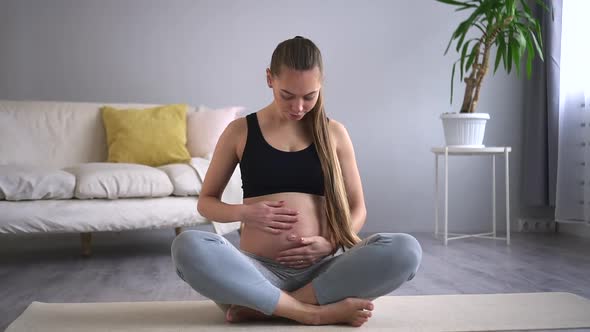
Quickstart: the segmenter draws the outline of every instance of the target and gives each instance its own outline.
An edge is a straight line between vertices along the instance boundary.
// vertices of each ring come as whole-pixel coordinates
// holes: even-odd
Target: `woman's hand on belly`
[[[297,247],[285,250],[279,252],[276,260],[289,267],[296,268],[304,268],[314,264],[326,256],[332,253],[335,249],[331,243],[325,238],[321,236],[300,237],[294,235],[289,236],[289,240],[297,243]]]
[[[255,214],[251,215],[253,219],[247,220],[242,219],[244,226],[240,239],[240,249],[261,256],[275,260],[280,253],[289,249],[297,248],[306,246],[297,241],[289,240],[289,237],[295,236],[296,239],[318,236],[326,236],[325,232],[327,220],[325,214],[325,201],[324,197],[310,194],[288,192],[248,198],[244,199],[244,204],[254,206],[261,203],[276,202],[283,201],[282,208],[297,212],[296,217],[297,221],[291,223],[282,229],[265,226],[257,222]],[[245,207],[246,212],[251,207]]]
[[[282,233],[283,231],[292,229],[294,223],[298,222],[298,211],[284,207],[284,201],[262,201],[253,204],[245,205],[242,217],[242,221],[247,225],[264,232],[277,235]]]

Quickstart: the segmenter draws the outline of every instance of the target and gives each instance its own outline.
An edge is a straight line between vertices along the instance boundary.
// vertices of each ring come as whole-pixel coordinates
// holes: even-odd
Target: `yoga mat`
[[[590,328],[590,300],[570,293],[558,292],[542,293],[490,294],[433,295],[413,296],[387,296],[376,299],[372,318],[356,331],[486,331],[573,328]],[[34,302],[7,328],[6,332],[43,331],[52,332],[83,331],[87,332],[102,331],[227,331],[235,330],[250,331],[341,331],[344,326],[305,326],[289,321],[278,321],[231,324],[225,322],[223,312],[211,301],[124,302],[112,303],[48,303]]]

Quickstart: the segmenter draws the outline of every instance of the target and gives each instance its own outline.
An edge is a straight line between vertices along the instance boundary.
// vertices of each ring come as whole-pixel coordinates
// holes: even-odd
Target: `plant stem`
[[[483,64],[478,66],[477,80],[476,85],[474,96],[468,112],[471,113],[475,112],[479,98],[480,91],[484,76],[487,74],[489,66],[489,53],[490,45],[486,42],[484,49],[484,55]]]
[[[461,113],[469,113],[471,109],[472,102],[473,96],[473,92],[476,86],[476,79],[477,69],[479,65],[478,60],[479,62],[479,56],[481,44],[480,40],[476,45],[475,50],[474,48],[475,55],[471,73],[469,77],[465,78],[466,88],[463,103],[461,107]]]
[[[489,36],[482,36],[482,40],[485,38],[482,64],[479,63],[479,58],[481,43],[481,39],[478,43],[475,50],[476,54],[471,73],[469,77],[465,79],[466,87],[464,99],[461,109],[461,113],[471,113],[475,112],[478,102],[483,79],[487,73],[489,68],[489,60],[490,50],[496,38],[498,33],[510,24],[514,17],[509,15],[502,23],[497,25]]]

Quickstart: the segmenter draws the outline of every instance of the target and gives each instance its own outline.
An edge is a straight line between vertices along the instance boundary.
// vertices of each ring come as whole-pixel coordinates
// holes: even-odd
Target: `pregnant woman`
[[[279,43],[272,55],[270,67],[266,71],[267,84],[273,91],[274,100],[263,109],[233,121],[225,130],[217,143],[198,201],[198,212],[206,218],[220,222],[242,221],[242,227],[239,250],[218,234],[194,230],[181,233],[172,243],[172,258],[179,276],[199,293],[215,301],[225,312],[227,321],[235,323],[249,320],[282,317],[308,325],[345,324],[360,326],[369,320],[374,306],[371,300],[391,292],[416,275],[423,251],[414,237],[401,233],[378,233],[361,240],[357,234],[365,223],[366,211],[361,180],[355,158],[354,149],[346,128],[340,123],[326,116],[322,96],[323,69],[321,53],[311,40],[299,36]],[[243,185],[243,204],[225,204],[220,198],[235,168],[239,163]]]

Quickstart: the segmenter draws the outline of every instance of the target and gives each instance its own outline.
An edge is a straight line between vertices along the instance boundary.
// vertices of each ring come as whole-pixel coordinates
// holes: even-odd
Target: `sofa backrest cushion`
[[[56,168],[60,168],[86,162],[104,162],[107,158],[107,146],[104,126],[101,117],[100,108],[106,105],[118,108],[148,108],[156,105],[136,104],[120,104],[32,101],[10,101],[0,100],[0,164],[12,164],[39,165]]]
[[[227,126],[234,120],[240,116],[240,113],[245,111],[245,108],[240,106],[215,109],[211,109],[204,106],[198,106],[195,112],[190,113],[187,117],[188,136],[187,139],[187,147],[192,157],[210,158],[221,135]]]

